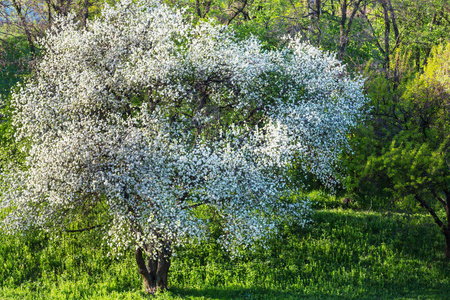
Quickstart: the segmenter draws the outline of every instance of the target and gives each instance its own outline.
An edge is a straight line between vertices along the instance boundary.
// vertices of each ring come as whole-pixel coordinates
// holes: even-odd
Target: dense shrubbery
[[[398,74],[398,81],[393,83],[376,74],[369,82],[368,89],[371,100],[371,118],[357,129],[352,139],[354,146],[354,153],[345,155],[344,162],[347,166],[348,177],[345,182],[349,192],[352,196],[368,205],[368,201],[377,198],[388,199],[392,207],[414,211],[420,206],[429,213],[446,238],[447,249],[445,254],[450,258],[450,212],[449,207],[450,201],[449,130],[450,126],[449,111],[450,101],[448,83],[450,76],[448,65],[448,57],[450,53],[450,45],[440,45],[433,49],[423,73],[414,72],[408,53],[402,57],[400,51],[392,59]]]

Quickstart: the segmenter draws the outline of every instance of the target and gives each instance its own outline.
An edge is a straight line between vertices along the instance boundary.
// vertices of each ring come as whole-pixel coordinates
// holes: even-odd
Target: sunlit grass
[[[326,199],[328,207],[338,207],[314,211],[314,224],[305,229],[293,226],[283,228],[280,236],[269,241],[269,248],[258,248],[252,252],[243,252],[240,258],[232,258],[212,241],[187,248],[178,249],[171,268],[169,282],[170,290],[151,299],[349,299],[447,299],[450,294],[450,263],[444,256],[444,238],[430,218],[424,214],[409,214],[389,212],[358,211],[340,208],[339,199]],[[106,257],[107,249],[97,242],[100,232],[88,232],[81,234],[65,234],[62,240],[53,240],[42,234],[22,237],[0,236],[0,299],[148,299],[142,292],[141,280],[130,252],[123,260]]]

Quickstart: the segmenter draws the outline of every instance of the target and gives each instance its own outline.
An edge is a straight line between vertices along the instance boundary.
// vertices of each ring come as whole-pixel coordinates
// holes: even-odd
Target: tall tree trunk
[[[82,13],[82,17],[81,24],[83,28],[86,28],[86,24],[88,17],[89,11],[89,7],[90,5],[89,0],[84,0],[83,2]]]
[[[33,40],[32,34],[28,26],[28,24],[25,17],[22,12],[22,5],[15,0],[11,0],[14,7],[22,25],[27,37],[27,41],[28,41],[31,53],[32,53],[34,57],[36,53],[36,49]]]
[[[135,256],[139,271],[142,277],[144,286],[145,292],[152,294],[159,290],[160,291],[166,290],[168,286],[168,272],[170,267],[171,261],[171,256],[172,252],[170,243],[166,242],[161,250],[157,252],[156,258],[150,257],[147,258],[147,264],[145,261],[143,254],[144,250],[142,247],[138,247],[135,252]],[[147,250],[151,250],[149,247]]]
[[[310,0],[308,1],[308,5],[310,12],[310,19],[319,19],[321,14],[321,0]]]
[[[389,13],[388,4],[387,0],[381,0],[381,4],[383,9],[383,14],[385,30],[384,35],[384,63],[383,63],[385,74],[386,79],[389,81],[390,58],[390,28],[391,22],[389,17]],[[390,87],[388,84],[388,92],[390,91]]]
[[[56,3],[52,3],[53,8],[56,12],[58,14],[65,16],[67,16],[69,12],[71,6],[72,0],[56,0]]]
[[[198,0],[196,0],[196,11],[199,18],[203,17],[202,16],[201,9],[200,1]]]
[[[347,47],[349,42],[349,36],[351,29],[352,23],[356,15],[360,8],[359,8],[362,0],[351,1],[352,9],[350,16],[348,18],[348,13],[349,3],[347,3],[347,0],[342,0],[341,5],[341,9],[340,32],[340,36],[338,50],[338,60],[342,60]]]
[[[347,8],[348,7],[347,0],[342,0],[341,5],[341,10],[340,31],[340,36],[338,53],[338,57],[341,61],[342,60],[346,45],[347,45],[348,41],[348,36],[345,34],[346,30]]]
[[[445,254],[446,258],[450,258],[450,230],[448,228],[445,230],[443,230],[443,235],[444,233],[446,243]]]
[[[45,0],[45,1],[47,8],[47,27],[50,28],[52,23],[52,11],[51,13],[52,7],[51,0]]]
[[[446,247],[445,254],[447,258],[450,258],[450,190],[444,189],[444,193],[446,196],[446,197],[445,201],[441,201],[444,203],[444,207],[446,211],[447,222],[447,226],[446,227],[443,231],[445,237],[446,243]]]
[[[444,192],[446,195],[446,201],[437,199],[438,200],[442,203],[443,202],[444,202],[446,211],[447,223],[446,225],[438,216],[434,210],[422,197],[417,194],[415,196],[416,200],[420,203],[420,205],[428,211],[437,225],[441,228],[441,232],[444,234],[446,242],[446,247],[445,254],[447,258],[450,258],[450,210],[448,204],[449,204],[449,200],[450,192],[445,190]]]
[[[397,23],[397,20],[395,12],[391,2],[391,0],[386,0],[386,4],[389,12],[392,26],[394,34],[394,42],[395,42],[391,51],[396,50],[400,43],[400,35]],[[400,78],[398,65],[398,61],[397,60],[394,70],[393,79],[392,77],[393,85],[394,92],[397,88],[400,82]]]

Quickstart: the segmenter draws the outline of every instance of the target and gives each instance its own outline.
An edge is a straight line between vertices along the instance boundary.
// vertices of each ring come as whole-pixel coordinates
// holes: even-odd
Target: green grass
[[[169,280],[170,290],[151,299],[364,299],[450,299],[450,261],[444,257],[444,238],[428,215],[357,211],[340,208],[339,201],[334,199],[337,208],[318,209],[314,215],[314,224],[307,228],[284,227],[280,236],[269,241],[268,248],[257,247],[253,252],[245,252],[240,258],[231,258],[213,242],[179,249],[171,267]],[[99,232],[90,232],[79,235],[67,234],[59,241],[50,239],[43,234],[21,237],[0,236],[0,299],[148,299],[142,292],[142,284],[130,252],[120,260],[106,257],[107,250],[94,240]],[[333,206],[328,198],[327,207]]]

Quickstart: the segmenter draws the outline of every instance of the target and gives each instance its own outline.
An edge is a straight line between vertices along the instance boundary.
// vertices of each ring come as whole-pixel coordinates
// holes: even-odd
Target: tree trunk
[[[381,0],[381,4],[383,9],[384,24],[385,28],[384,37],[384,60],[383,65],[385,73],[385,77],[389,83],[390,55],[390,22],[388,4],[386,0]],[[388,82],[387,89],[389,93],[390,91],[390,86]]]
[[[45,2],[47,5],[47,19],[48,17],[47,23],[48,21],[47,27],[50,28],[52,23],[52,11],[51,13],[52,7],[51,0],[45,0]]]
[[[82,17],[81,24],[83,28],[86,28],[86,25],[89,14],[89,7],[90,5],[89,0],[85,0],[83,1],[82,12]]]
[[[450,258],[450,230],[446,230],[444,231],[443,232],[443,233],[445,237],[446,244],[445,253],[446,258]]]
[[[24,30],[27,37],[27,40],[29,44],[30,50],[33,56],[37,55],[36,54],[36,49],[33,40],[32,34],[28,26],[27,20],[26,19],[22,12],[22,7],[20,3],[15,0],[11,0],[14,7],[22,25]]]
[[[446,211],[447,222],[447,226],[444,227],[443,233],[445,237],[446,245],[445,256],[448,258],[450,258],[450,191],[446,189],[444,189],[444,194],[445,192],[446,197],[445,201],[441,201],[444,203],[444,207]]]
[[[341,3],[341,10],[340,31],[340,37],[338,51],[338,59],[342,61],[345,49],[345,48],[348,42],[348,37],[345,33],[347,16],[347,0],[343,0]]]
[[[434,210],[422,197],[417,194],[415,196],[416,200],[421,204],[419,205],[426,209],[427,209],[437,225],[441,228],[443,234],[444,234],[446,242],[446,247],[445,254],[447,258],[450,258],[450,212],[448,199],[449,199],[450,194],[447,190],[443,192],[445,193],[447,198],[447,203],[446,201],[445,206],[447,217],[447,227],[446,225],[438,216]],[[439,200],[443,202],[445,201],[441,200]]]
[[[347,0],[343,0],[341,4],[341,9],[340,32],[340,37],[338,49],[338,60],[342,60],[347,47],[349,42],[349,36],[351,29],[352,23],[357,13],[360,9],[359,8],[362,0],[358,0],[347,3]],[[349,17],[348,12],[349,4],[352,4],[352,11]]]
[[[171,245],[167,242],[160,251],[157,252],[156,258],[150,257],[147,258],[147,264],[145,261],[143,254],[144,250],[142,247],[138,247],[135,252],[135,256],[139,271],[142,277],[144,286],[145,292],[152,294],[159,290],[160,291],[166,290],[168,286],[168,272],[170,267],[171,261]],[[146,250],[151,250],[148,245]]]

